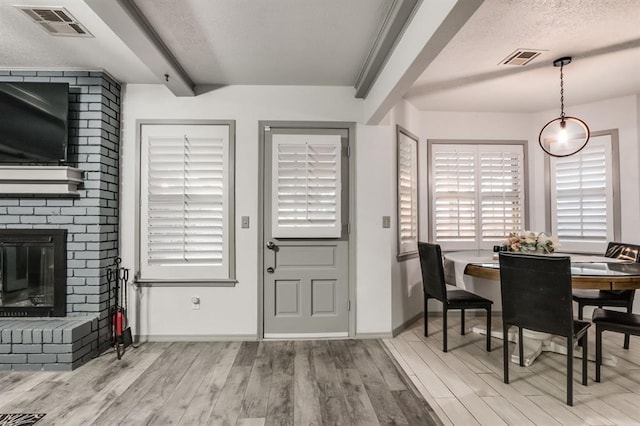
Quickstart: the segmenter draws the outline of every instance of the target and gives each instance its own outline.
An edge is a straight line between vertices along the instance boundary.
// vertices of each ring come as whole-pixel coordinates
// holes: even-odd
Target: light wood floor
[[[471,333],[461,337],[459,319],[450,314],[448,336],[449,353],[442,352],[442,322],[440,317],[429,317],[430,337],[424,338],[422,320],[416,322],[398,336],[384,341],[435,412],[445,424],[464,425],[607,425],[640,425],[640,338],[632,336],[630,350],[622,349],[623,335],[605,332],[603,352],[615,355],[619,359],[616,367],[603,366],[601,383],[595,383],[595,364],[589,362],[589,381],[586,387],[580,384],[581,364],[579,359],[574,360],[574,407],[565,405],[566,387],[566,356],[544,352],[531,367],[520,367],[516,364],[510,365],[510,384],[503,384],[503,340],[493,339],[491,354],[485,351],[485,336]],[[468,326],[485,324],[484,315],[467,319]],[[502,326],[499,317],[493,316],[493,330],[500,330]],[[596,340],[592,326],[588,341],[592,348]]]
[[[428,424],[427,408],[412,398],[408,387],[394,372],[393,366],[378,342],[369,340],[357,341],[332,341],[191,343],[150,343],[128,352],[120,362],[113,353],[105,354],[73,372],[0,372],[0,413],[18,412],[47,413],[38,425],[184,424],[188,425],[211,424],[259,425],[266,424]],[[573,425],[640,425],[640,337],[631,337],[631,350],[622,350],[622,335],[605,332],[604,351],[618,357],[617,367],[603,367],[603,382],[594,383],[594,365],[590,362],[589,385],[585,387],[578,383],[580,363],[575,361],[574,407],[565,406],[565,359],[564,355],[544,353],[529,369],[511,364],[511,384],[505,385],[502,379],[502,341],[494,338],[492,353],[485,352],[485,337],[471,333],[460,337],[457,317],[450,316],[449,353],[441,351],[442,325],[439,317],[430,318],[431,337],[424,338],[422,321],[417,321],[395,338],[383,342],[443,423],[458,425]],[[468,317],[468,326],[484,323],[484,317]],[[494,317],[494,329],[501,329],[499,317]]]
[[[46,413],[45,417],[36,425],[164,425],[171,424],[194,425],[208,424],[223,425],[362,425],[395,424],[423,425],[440,424],[432,419],[428,405],[414,393],[412,383],[400,374],[387,350],[379,340],[334,340],[330,341],[288,341],[189,343],[148,343],[126,353],[120,362],[112,351],[71,372],[58,373],[42,372],[0,372],[0,413]]]

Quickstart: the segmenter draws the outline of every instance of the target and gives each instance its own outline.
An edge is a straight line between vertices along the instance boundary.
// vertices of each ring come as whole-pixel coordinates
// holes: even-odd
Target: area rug
[[[30,426],[36,423],[45,416],[45,414],[37,413],[13,413],[9,414],[0,414],[0,426]]]

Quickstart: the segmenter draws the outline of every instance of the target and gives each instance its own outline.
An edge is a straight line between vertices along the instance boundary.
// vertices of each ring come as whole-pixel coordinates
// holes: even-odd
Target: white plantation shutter
[[[401,130],[398,130],[398,174],[397,178],[398,192],[397,196],[398,198],[398,255],[406,255],[418,251],[418,185],[417,140],[410,137]]]
[[[229,145],[229,125],[142,125],[141,165],[141,279],[200,279],[229,278]]]
[[[341,236],[341,137],[337,135],[298,135],[278,134],[272,136],[272,174],[274,183],[272,187],[272,235],[276,238],[337,238]]]
[[[446,249],[487,248],[499,243],[511,232],[523,230],[524,224],[524,150],[522,144],[431,144],[431,174],[432,238]]]
[[[524,229],[524,188],[523,149],[521,145],[503,146],[489,146],[479,145],[480,165],[480,228],[482,241],[493,241],[502,240],[511,232]]]
[[[591,243],[600,243],[599,248],[605,242],[614,240],[613,211],[612,145],[610,135],[591,137],[586,147],[578,153],[568,157],[552,158],[550,163],[551,167],[551,204],[553,231],[559,238],[564,250],[575,244],[583,245]]]
[[[476,241],[476,151],[473,145],[433,145],[431,167],[433,179],[432,193],[433,233],[435,240],[441,243],[458,241],[471,242]]]

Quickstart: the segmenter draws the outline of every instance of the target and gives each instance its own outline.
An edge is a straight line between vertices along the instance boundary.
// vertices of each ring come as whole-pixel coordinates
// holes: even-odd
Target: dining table
[[[569,256],[571,261],[572,287],[576,289],[611,290],[631,290],[640,288],[640,263],[593,255],[565,253],[551,253],[547,256]],[[469,250],[467,251],[451,252],[444,254],[444,265],[446,281],[450,284],[469,290],[475,278],[500,284],[500,274],[498,254],[490,250]],[[530,366],[542,352],[548,351],[566,354],[566,341],[546,333],[524,330],[523,335],[523,353],[525,366]],[[613,355],[605,355],[602,362],[606,365],[615,365],[617,360]],[[511,362],[519,363],[519,350],[517,344],[511,356]],[[507,337],[509,341],[517,341],[517,331],[513,328]],[[482,326],[472,327],[473,332],[486,334],[487,330]],[[503,339],[502,331],[491,330],[492,337]],[[578,347],[573,351],[576,356],[582,357],[582,350]],[[589,360],[595,360],[594,351],[587,353]]]

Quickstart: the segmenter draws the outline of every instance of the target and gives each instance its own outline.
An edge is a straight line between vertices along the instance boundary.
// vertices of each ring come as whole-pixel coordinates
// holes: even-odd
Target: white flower
[[[549,235],[543,232],[538,235],[538,245],[543,251],[548,252],[552,252],[556,250],[560,245],[558,238],[554,236]]]
[[[503,246],[506,250],[511,251],[530,253],[536,252],[541,253],[552,253],[560,246],[558,238],[550,235],[544,232],[525,231],[518,233],[510,233],[503,242]]]

